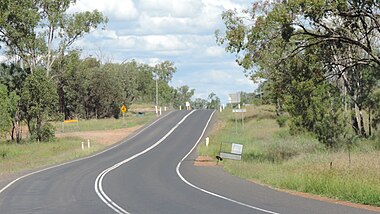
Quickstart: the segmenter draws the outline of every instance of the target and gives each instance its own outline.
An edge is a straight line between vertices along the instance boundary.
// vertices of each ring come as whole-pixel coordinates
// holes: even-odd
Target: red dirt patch
[[[56,133],[56,137],[58,138],[69,137],[78,137],[84,139],[89,139],[98,143],[105,145],[111,145],[120,141],[127,137],[132,133],[138,129],[142,127],[143,126],[137,126],[130,128],[125,128],[112,130],[108,130],[86,131],[76,132],[60,133]]]
[[[207,167],[217,166],[217,162],[214,161],[211,157],[207,156],[198,156],[194,161],[194,166],[198,166]],[[220,165],[219,163],[218,165]]]

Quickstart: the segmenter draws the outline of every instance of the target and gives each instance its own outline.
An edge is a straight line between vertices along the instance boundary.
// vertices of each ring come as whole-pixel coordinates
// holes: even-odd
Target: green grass
[[[53,123],[57,131],[62,132],[90,131],[103,130],[109,130],[132,127],[145,124],[155,118],[155,114],[152,112],[146,112],[144,116],[137,116],[131,113],[126,113],[124,120],[122,117],[118,119],[111,118],[107,119],[98,119],[82,120],[78,120],[78,123],[74,122],[75,123],[71,123],[55,122]]]
[[[308,135],[290,136],[287,126],[280,128],[276,122],[272,106],[248,108],[244,130],[239,124],[237,134],[234,117],[229,109],[217,115],[216,124],[210,138],[209,148],[202,144],[198,147],[199,154],[214,157],[219,153],[220,143],[224,143],[221,150],[229,152],[231,143],[239,143],[244,145],[242,161],[223,160],[223,166],[225,170],[236,176],[281,188],[295,190],[368,205],[380,206],[380,151],[376,149],[377,141],[358,142],[352,150],[351,165],[348,160],[348,153],[344,148],[337,151],[329,151],[312,136]],[[329,166],[332,161],[332,167]]]
[[[85,140],[75,137],[56,138],[51,142],[45,142],[41,143],[24,141],[19,144],[12,142],[8,142],[0,141],[0,175],[4,175],[21,171],[35,169],[83,157],[104,149],[107,145],[103,144],[97,143],[95,138],[91,143],[91,148],[82,151],[81,146],[81,142]],[[144,117],[138,117],[130,114],[124,119],[110,119],[86,120],[80,121],[78,127],[74,124],[68,124],[73,127],[70,127],[65,126],[65,132],[76,131],[112,130],[114,129],[131,127],[145,124],[151,122],[156,116],[152,113],[145,113]],[[56,122],[57,131],[60,131],[61,122]]]
[[[12,173],[24,170],[33,169],[50,165],[86,156],[105,147],[104,145],[93,143],[92,144],[90,149],[81,150],[81,139],[77,138],[63,138],[61,139],[57,139],[53,142],[39,143],[30,143],[14,144],[4,143],[0,144],[0,175]]]

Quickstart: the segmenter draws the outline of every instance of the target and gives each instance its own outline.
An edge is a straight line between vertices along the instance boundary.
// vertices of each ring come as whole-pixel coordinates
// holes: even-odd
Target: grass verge
[[[218,154],[222,142],[222,151],[229,152],[231,148],[231,143],[238,143],[244,145],[242,161],[223,160],[223,168],[232,174],[249,180],[253,180],[279,188],[294,190],[367,205],[380,206],[380,151],[373,146],[376,143],[368,141],[359,143],[353,150],[351,156],[351,163],[349,163],[348,154],[344,149],[337,151],[326,150],[313,136],[308,135],[290,136],[287,126],[280,128],[276,122],[273,109],[269,106],[247,108],[244,130],[240,122],[236,128],[234,116],[229,109],[216,115],[216,123],[210,137],[210,143],[207,148],[203,143],[198,148],[199,155],[214,157]]]
[[[97,142],[96,135],[92,135],[96,137],[91,139],[91,148],[89,149],[82,150],[81,146],[81,142],[87,142],[88,138],[84,139],[77,137],[69,136],[61,138],[56,138],[50,142],[44,142],[40,143],[23,141],[25,142],[19,144],[8,142],[0,142],[0,175],[5,175],[27,170],[39,168],[87,156],[103,149],[104,149],[111,144],[106,143]],[[91,120],[81,121],[79,128],[74,128],[64,131],[69,132],[80,132],[89,133],[86,131],[109,130],[110,134],[114,133],[112,130],[120,128],[127,128],[139,126],[146,124],[154,120],[155,116],[153,113],[146,113],[144,117],[138,116],[131,116],[125,119],[125,124],[122,119],[111,119]],[[115,143],[119,140],[115,140],[111,143]]]
[[[40,143],[31,142],[19,144],[6,144],[4,143],[0,144],[0,175],[8,174],[30,169],[34,169],[45,166],[60,163],[64,161],[67,161],[86,156],[105,147],[105,145],[93,143],[90,148],[82,151],[80,143],[83,139],[67,137],[60,139],[56,139],[52,142]]]

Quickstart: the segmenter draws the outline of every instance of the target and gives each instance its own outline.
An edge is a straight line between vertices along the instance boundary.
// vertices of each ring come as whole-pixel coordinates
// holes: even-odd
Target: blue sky
[[[153,65],[161,61],[169,60],[174,62],[177,70],[170,85],[176,87],[187,85],[195,90],[195,97],[205,98],[213,91],[225,103],[227,99],[227,94],[239,91],[253,92],[257,85],[245,77],[242,69],[235,62],[234,56],[225,52],[223,47],[216,45],[214,31],[219,28],[223,31],[224,27],[221,17],[222,11],[235,8],[239,9],[249,7],[251,1],[235,0],[114,0],[78,0],[75,6],[70,8],[70,12],[98,9],[110,19],[105,31],[97,30],[78,41],[75,46],[83,49],[85,56],[91,55],[99,58],[105,62],[121,62],[125,60],[135,60]]]

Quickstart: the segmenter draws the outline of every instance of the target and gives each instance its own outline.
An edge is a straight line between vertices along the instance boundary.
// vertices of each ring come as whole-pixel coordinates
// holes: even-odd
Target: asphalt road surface
[[[294,196],[252,183],[229,175],[217,167],[199,167],[193,166],[194,154],[193,150],[204,134],[213,114],[211,110],[200,110],[198,111],[175,111],[159,119],[126,141],[96,155],[33,173],[14,181],[0,191],[0,214],[48,213],[53,214],[84,213],[93,214],[114,213],[127,214],[184,214],[188,213],[223,214],[273,214],[278,213],[285,214],[328,214],[332,213],[351,214],[365,214],[373,212]]]

